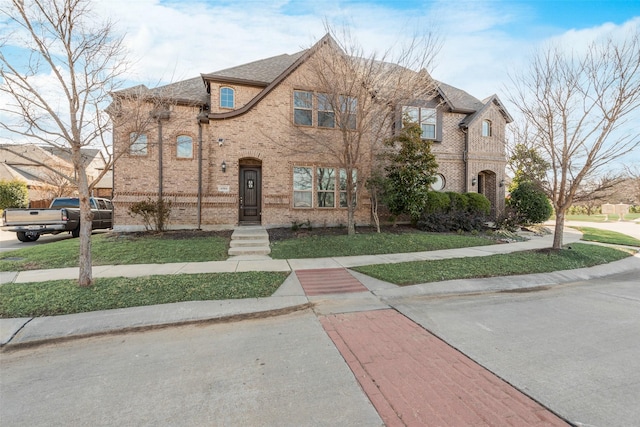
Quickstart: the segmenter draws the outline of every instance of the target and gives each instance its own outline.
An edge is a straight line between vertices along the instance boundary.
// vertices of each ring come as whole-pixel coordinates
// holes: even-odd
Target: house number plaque
[[[249,189],[253,189],[254,187],[254,181],[253,179],[249,179],[247,182],[247,188]]]

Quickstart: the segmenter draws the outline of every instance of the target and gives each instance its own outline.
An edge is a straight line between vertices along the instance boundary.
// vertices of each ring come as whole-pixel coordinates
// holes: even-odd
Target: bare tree
[[[563,231],[566,210],[570,207],[582,182],[594,176],[599,169],[640,146],[640,135],[628,127],[637,119],[640,102],[640,32],[636,29],[621,41],[616,41],[611,38],[593,42],[585,53],[568,52],[559,47],[549,47],[536,54],[527,71],[511,77],[515,88],[509,94],[510,100],[517,106],[532,131],[535,144],[551,164],[551,170],[545,188],[556,210],[556,220],[553,249],[562,248]]]
[[[583,205],[587,211],[587,215],[591,215],[597,207],[605,203],[618,203],[623,201],[619,199],[618,188],[625,180],[624,175],[614,175],[612,172],[589,180],[584,180],[580,186],[576,191],[573,200],[573,204]]]
[[[422,37],[414,37],[409,45],[395,50],[390,49],[384,54],[367,54],[345,27],[339,34],[331,27],[326,26],[328,34],[307,61],[306,85],[315,90],[318,104],[320,126],[339,129],[340,135],[337,139],[327,138],[326,134],[298,127],[301,134],[296,150],[312,154],[323,153],[332,158],[342,171],[341,183],[344,187],[345,198],[342,202],[347,209],[347,234],[355,234],[355,215],[357,195],[364,189],[367,178],[357,166],[373,161],[374,152],[382,147],[383,140],[391,136],[393,124],[401,119],[400,107],[416,100],[431,99],[436,92],[437,85],[428,72],[440,47],[440,42],[434,34],[430,33]]]
[[[90,9],[88,0],[11,0],[8,5],[4,1],[0,12],[8,18],[0,44],[3,48],[0,54],[0,90],[11,102],[0,107],[0,112],[13,120],[3,120],[0,127],[20,139],[48,144],[67,152],[71,157],[74,169],[72,174],[44,165],[74,184],[79,194],[81,215],[79,273],[79,286],[92,285],[91,250],[91,232],[92,216],[90,198],[92,188],[110,168],[111,160],[94,182],[89,182],[81,148],[108,146],[109,122],[103,111],[109,101],[109,94],[117,80],[125,70],[124,51],[121,38],[115,36],[112,22],[100,22]]]

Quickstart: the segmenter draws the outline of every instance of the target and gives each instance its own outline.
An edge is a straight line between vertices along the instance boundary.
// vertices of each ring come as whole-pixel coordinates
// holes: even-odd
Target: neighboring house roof
[[[58,169],[67,169],[73,171],[70,153],[62,148],[31,144],[0,144],[0,164],[4,167],[0,168],[0,178],[7,179],[19,179],[25,181],[30,186],[38,186],[50,183],[53,172],[42,164]],[[105,161],[101,151],[97,149],[88,149],[82,149],[82,155],[89,172],[93,172],[100,167],[104,167]],[[100,188],[112,188],[110,180],[107,185]],[[95,172],[90,175],[96,176]]]

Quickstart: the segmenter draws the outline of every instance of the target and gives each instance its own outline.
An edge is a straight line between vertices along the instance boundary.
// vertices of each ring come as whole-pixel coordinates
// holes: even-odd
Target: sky
[[[631,27],[640,25],[640,0],[94,0],[93,9],[99,16],[111,19],[115,23],[117,32],[124,35],[133,65],[123,84],[124,88],[140,83],[150,87],[185,79],[284,53],[291,54],[307,48],[325,34],[325,22],[338,29],[346,26],[367,52],[393,51],[416,34],[432,30],[441,37],[442,47],[431,72],[437,79],[466,91],[481,100],[496,93],[505,103],[510,74],[522,68],[535,49],[549,43],[563,43],[577,49],[585,46],[592,38],[605,34],[620,34]]]

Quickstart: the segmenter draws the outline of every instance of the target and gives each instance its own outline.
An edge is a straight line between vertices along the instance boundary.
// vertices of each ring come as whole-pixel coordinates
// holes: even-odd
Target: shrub
[[[450,205],[450,198],[447,193],[443,193],[434,191],[429,191],[427,195],[427,201],[423,211],[423,213],[427,213],[442,212],[446,211]]]
[[[139,216],[142,218],[146,230],[164,231],[168,224],[171,211],[171,202],[163,199],[153,200],[149,198],[145,201],[141,201],[133,204],[129,209],[129,213],[132,217]]]
[[[468,201],[467,197],[463,194],[454,192],[447,192],[446,195],[450,198],[450,202],[449,211],[467,211],[468,205]]]
[[[428,203],[416,224],[418,228],[424,231],[437,232],[455,232],[481,230],[486,229],[486,216],[490,211],[490,202],[485,196],[475,193],[462,194],[453,192],[441,193],[433,191],[429,193]]]
[[[553,212],[553,209],[550,202],[544,193],[540,190],[531,182],[524,181],[519,183],[517,187],[511,192],[511,195],[506,204],[515,210],[523,225],[538,223],[544,222],[550,218]]]
[[[27,185],[25,182],[17,180],[0,180],[0,209],[3,210],[9,208],[26,208],[28,205],[28,192]]]
[[[482,194],[478,193],[468,192],[470,193],[464,193],[464,196],[466,196],[468,203],[468,211],[472,213],[477,213],[486,216],[490,215],[491,208],[491,204],[488,198]]]

